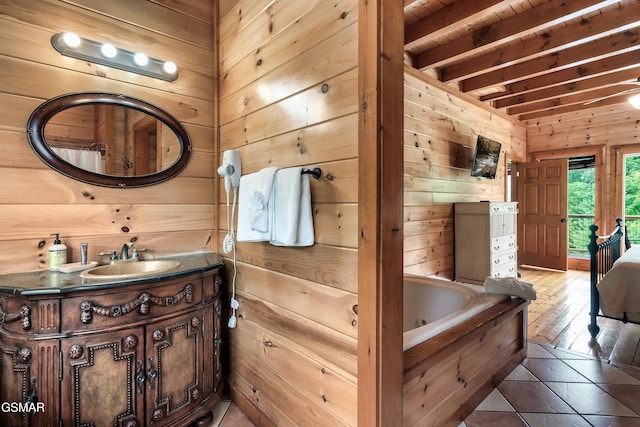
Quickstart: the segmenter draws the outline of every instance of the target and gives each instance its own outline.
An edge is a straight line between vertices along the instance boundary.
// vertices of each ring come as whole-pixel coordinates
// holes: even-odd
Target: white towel
[[[486,292],[490,294],[495,294],[515,296],[529,300],[535,300],[537,296],[534,286],[530,284],[512,277],[499,278],[493,277],[486,277],[483,284]]]
[[[311,206],[310,186],[308,174],[302,174],[302,167],[295,167],[277,171],[274,182],[274,193],[272,201],[274,205],[272,222],[273,226],[271,244],[279,246],[312,246],[314,242],[314,233]]]
[[[272,201],[273,193],[273,185],[276,172],[280,168],[274,167],[269,167],[252,174],[241,176],[239,190],[238,213],[237,241],[246,241],[251,242],[271,240],[272,234],[272,226],[271,222],[273,205]]]
[[[57,156],[71,164],[88,171],[100,174],[103,173],[102,161],[100,152],[91,150],[72,149],[56,147],[51,147],[51,149]]]

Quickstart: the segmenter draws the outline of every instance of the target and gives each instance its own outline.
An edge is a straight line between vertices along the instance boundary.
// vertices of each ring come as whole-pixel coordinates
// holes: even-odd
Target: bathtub
[[[483,288],[479,286],[433,278],[429,278],[414,276],[405,276],[404,280],[403,323],[403,350],[405,351],[421,343],[466,320],[500,301],[504,300],[507,296],[486,294]]]

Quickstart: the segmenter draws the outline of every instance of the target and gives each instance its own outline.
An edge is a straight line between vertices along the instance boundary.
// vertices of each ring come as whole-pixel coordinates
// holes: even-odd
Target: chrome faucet
[[[115,250],[114,251],[100,252],[97,256],[110,255],[109,263],[112,264],[116,262],[125,261],[139,261],[138,253],[148,250],[145,248],[134,248],[134,243],[124,243],[121,249],[119,259]],[[129,255],[129,249],[132,249],[132,253]]]
[[[131,245],[128,243],[124,243],[121,249],[120,256],[120,260],[128,260],[129,258],[129,248],[134,245],[132,243]]]

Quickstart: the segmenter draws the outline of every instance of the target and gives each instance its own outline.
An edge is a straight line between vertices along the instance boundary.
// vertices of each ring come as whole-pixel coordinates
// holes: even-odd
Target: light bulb
[[[117,50],[113,45],[106,43],[101,46],[101,52],[104,56],[108,58],[112,58],[116,56],[117,52]]]
[[[175,63],[171,61],[165,61],[163,65],[163,69],[166,73],[171,74],[175,73],[177,71],[177,67]]]
[[[636,94],[628,99],[629,102],[634,108],[639,109],[640,109],[640,94]]]
[[[64,43],[68,46],[74,48],[79,46],[81,42],[80,38],[74,33],[70,32],[66,32],[68,33],[64,33],[63,38]]]
[[[145,54],[141,53],[136,53],[134,56],[134,60],[136,64],[140,66],[144,66],[147,65],[148,61],[148,57]]]

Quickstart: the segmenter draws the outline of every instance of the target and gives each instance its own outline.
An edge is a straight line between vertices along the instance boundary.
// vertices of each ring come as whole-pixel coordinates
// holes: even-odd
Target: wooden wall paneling
[[[160,204],[169,202],[173,204],[214,204],[212,185],[210,179],[178,177],[166,182],[146,188],[116,189],[95,186],[70,179],[50,169],[45,166],[46,170],[22,168],[0,167],[0,181],[5,182],[15,182],[15,185],[0,186],[0,200],[26,205],[33,204],[116,204],[120,203],[141,204]]]
[[[354,69],[327,80],[324,84],[328,85],[329,89],[326,93],[322,92],[321,85],[317,85],[252,113],[236,121],[235,126],[241,127],[243,138],[238,143],[246,141],[253,142],[295,130],[355,112],[353,100],[356,96],[356,92],[353,88],[357,80],[357,74]],[[228,125],[221,125],[221,138],[228,136],[227,129]]]
[[[221,65],[229,62],[224,53],[231,41],[244,32],[252,32],[245,27],[261,16],[273,1],[269,0],[221,0],[219,16],[220,20],[218,24],[219,29],[218,36],[221,44],[219,61]],[[239,44],[241,48],[251,50],[256,46]],[[238,56],[243,57],[247,54],[247,50],[243,50]],[[268,21],[268,15],[265,19]]]
[[[345,381],[355,384],[357,380],[357,361],[356,354],[357,342],[356,338],[351,337],[329,328],[324,327],[313,321],[289,311],[283,310],[276,305],[247,294],[238,295],[240,304],[238,311],[239,316],[245,321],[251,323],[252,327],[256,327],[256,322],[259,322],[259,327],[266,332],[277,334],[279,340],[283,341],[287,347],[304,354],[309,358],[317,361],[343,377]],[[355,393],[348,399],[355,399]]]
[[[251,357],[251,353],[243,351],[234,344],[230,345],[230,356],[234,361],[234,371],[230,373],[229,381],[236,390],[240,391],[243,397],[249,400],[254,407],[261,409],[260,417],[264,417],[267,424],[295,427],[300,425],[321,427],[326,425],[339,426],[348,426],[345,422],[317,405],[303,394],[294,392],[291,384],[286,382],[255,358]]]
[[[254,418],[281,425],[327,425],[354,425],[356,414],[354,404],[356,398],[355,379],[355,338],[357,326],[357,254],[354,241],[357,212],[357,72],[354,17],[348,14],[356,8],[357,0],[342,0],[331,4],[317,0],[293,3],[283,2],[240,1],[220,3],[220,150],[240,149],[244,174],[256,172],[265,167],[319,166],[324,170],[321,180],[311,180],[312,204],[316,242],[311,248],[278,248],[265,243],[238,243],[238,297],[241,301],[239,326],[229,334],[233,364],[226,375],[240,406],[248,409]],[[285,357],[264,358],[264,344],[255,340],[256,333],[278,343],[274,354],[300,355],[316,364],[332,366],[336,381],[354,384],[341,390],[343,402],[333,402],[331,395],[314,390],[314,370],[297,371],[281,380]],[[331,342],[335,342],[340,351],[331,353]],[[310,22],[317,31],[309,38]],[[221,220],[219,233],[224,232],[225,224]],[[226,215],[226,209],[221,207],[219,216]],[[283,389],[291,390],[279,397]],[[310,397],[296,398],[297,394]]]
[[[27,97],[39,98],[41,104],[46,99],[68,93],[87,91],[105,91],[113,93],[123,93],[129,96],[144,100],[163,109],[180,121],[203,126],[212,126],[212,116],[213,102],[183,95],[154,90],[135,85],[114,81],[96,76],[25,61],[0,55],[0,71],[6,78],[5,88],[9,91],[13,91]],[[70,72],[73,78],[69,78]]]
[[[292,426],[296,425],[286,415],[283,411],[288,408],[283,404],[280,408],[267,398],[263,398],[263,384],[269,385],[271,383],[265,383],[263,378],[257,373],[245,370],[240,365],[238,369],[229,373],[226,381],[229,385],[228,393],[232,400],[242,411],[246,415],[258,425],[267,427]],[[254,380],[249,381],[242,376],[243,374]],[[247,357],[241,354],[237,357]],[[278,424],[273,420],[278,420]],[[234,354],[234,361],[236,357]]]
[[[344,70],[353,69],[357,66],[357,60],[353,57],[352,52],[357,49],[357,25],[351,25],[342,31],[302,52],[287,62],[256,80],[249,82],[242,80],[237,83],[242,88],[221,99],[220,107],[221,113],[221,123],[226,123],[241,115],[245,115],[313,86],[323,83],[327,78],[342,74]],[[247,71],[235,66],[229,76],[249,76],[256,78]],[[327,86],[321,87],[322,92],[334,89],[327,81]],[[226,81],[222,81],[221,91],[225,89]],[[258,60],[260,66],[269,59]]]
[[[213,147],[212,142],[216,140],[217,137],[214,128],[206,125],[194,125],[182,122],[182,124],[189,136],[194,151],[205,152],[216,152]]]
[[[405,404],[404,420],[406,425],[434,426],[445,425],[448,420],[441,413],[453,413],[461,402],[465,402],[473,392],[483,384],[490,381],[496,368],[494,362],[504,363],[505,356],[516,353],[522,345],[519,334],[522,326],[517,323],[518,317],[514,317],[495,326],[495,330],[472,341],[459,353],[442,354],[442,358],[427,359],[427,363],[411,371],[404,377],[408,379],[404,386]],[[419,371],[423,375],[415,375]]]
[[[358,275],[359,324],[358,333],[358,426],[364,427],[401,425],[402,421],[402,294],[402,252],[398,250],[402,244],[402,187],[403,167],[402,154],[403,105],[402,92],[404,23],[402,5],[394,1],[371,1],[359,0],[358,96],[360,105],[359,116],[359,179],[358,206],[359,210]]]
[[[4,240],[42,237],[57,232],[69,236],[76,234],[93,235],[116,234],[134,232],[172,232],[178,227],[182,230],[207,230],[213,221],[213,209],[212,205],[160,204],[142,204],[84,205],[79,210],[75,205],[67,204],[48,205],[38,204],[29,204],[26,213],[24,205],[3,204],[3,227],[0,231],[0,239]]]
[[[343,204],[333,205],[324,203],[314,206],[314,221],[316,240],[317,244],[327,244],[353,248],[357,248],[357,228],[358,206],[355,204]]]
[[[285,32],[289,34],[292,30],[292,24],[308,14],[322,0],[314,0],[293,3],[285,0],[270,1],[260,0],[258,1],[240,1],[236,10],[239,14],[233,19],[224,19],[220,26],[221,54],[221,75],[225,74],[243,58],[280,34]],[[317,22],[328,22],[327,17],[315,15]]]
[[[73,14],[73,9],[67,9],[59,21],[50,21],[42,22],[43,27],[36,27],[40,22],[34,23],[29,19],[33,14],[16,14],[18,19],[25,19],[28,23],[20,24],[7,20],[2,20],[3,25],[14,32],[12,45],[0,47],[0,51],[8,56],[36,62],[41,62],[64,69],[69,69],[115,80],[153,88],[161,88],[176,95],[195,94],[212,96],[211,89],[211,81],[207,76],[212,75],[212,63],[206,50],[188,45],[183,49],[183,43],[152,33],[146,38],[140,38],[138,34],[123,31],[114,38],[114,32],[98,33],[98,28],[112,28],[115,22],[106,18],[92,17],[88,11],[77,17],[81,22],[93,22],[95,26],[85,26],[78,28],[77,22],[67,15]],[[143,50],[150,56],[163,60],[173,60],[178,67],[179,77],[173,82],[166,82],[116,69],[95,64],[61,55],[51,46],[50,39],[54,33],[73,30],[83,37],[97,41],[109,41],[118,47],[133,51]],[[53,10],[44,2],[40,2],[34,6],[38,9]],[[188,63],[195,58],[184,55],[184,50],[189,51],[193,56],[203,58],[198,62]],[[50,28],[55,23],[61,27]],[[102,81],[103,85],[109,81]]]
[[[178,40],[201,46],[209,52],[213,51],[214,41],[211,35],[211,22],[202,21],[186,14],[162,5],[146,0],[114,0],[107,2],[96,0],[61,0],[70,4],[75,5],[99,15],[108,16],[116,20],[134,22],[139,26],[153,32],[165,35]],[[211,17],[211,6],[204,13],[204,17]]]
[[[5,155],[0,162],[0,172],[3,182],[1,203],[8,220],[0,239],[0,246],[12,249],[3,253],[2,270],[7,273],[42,268],[41,258],[48,245],[51,232],[60,231],[69,245],[70,257],[78,255],[75,246],[81,241],[89,241],[91,247],[120,248],[125,241],[148,238],[149,254],[167,254],[213,248],[212,237],[215,197],[213,182],[215,159],[213,121],[214,104],[213,93],[213,3],[180,0],[168,7],[159,3],[136,0],[136,5],[121,1],[102,4],[91,0],[74,2],[26,0],[18,3],[0,0],[3,43],[0,43],[0,71],[4,77],[0,85],[0,102],[11,106],[0,119],[0,133],[6,144]],[[45,100],[61,94],[88,90],[122,93],[144,100],[164,109],[185,124],[193,145],[192,160],[185,170],[174,180],[151,187],[121,190],[98,187],[72,180],[53,171],[38,159],[27,144],[25,126],[30,113]],[[144,47],[147,54],[162,59],[172,59],[178,64],[180,76],[174,83],[166,82],[65,57],[52,48],[50,38],[53,33],[70,30],[90,39],[111,41],[118,46],[132,50]]]
[[[232,138],[225,138],[228,134],[224,131],[223,150],[235,148],[240,150],[242,158],[247,160],[243,162],[243,172],[249,173],[256,172],[267,166],[288,167],[299,165],[307,167],[317,164],[324,167],[326,162],[331,162],[344,159],[354,159],[357,155],[357,145],[353,142],[357,135],[357,114],[350,114],[315,124],[262,140],[257,144],[247,144],[239,146],[231,146]],[[331,173],[327,170],[321,180],[312,180],[312,184],[319,182],[326,182],[325,178]],[[340,176],[337,169],[331,177],[336,178]],[[357,194],[353,194],[351,201],[357,200]]]
[[[188,16],[196,20],[200,20],[208,24],[212,25],[217,22],[214,16],[214,7],[212,7],[212,2],[206,1],[178,0],[149,0]]]
[[[355,425],[356,415],[353,410],[356,404],[355,382],[348,381],[344,375],[336,375],[331,366],[320,360],[315,360],[313,354],[308,353],[301,347],[291,343],[285,338],[287,331],[279,328],[267,330],[252,322],[244,321],[243,326],[249,333],[242,334],[233,344],[240,353],[260,355],[253,362],[260,365],[262,369],[270,371],[288,386],[281,389],[278,397],[269,394],[270,399],[277,399],[287,395],[289,399],[299,399],[306,401],[304,410],[296,415],[298,425]],[[291,389],[295,386],[295,392]]]
[[[0,166],[5,167],[20,167],[36,169],[44,169],[49,167],[42,162],[28,144],[26,136],[26,131],[17,132],[13,131],[4,131],[0,130],[0,136],[3,142],[3,156],[0,157]]]
[[[182,177],[205,178],[213,179],[217,174],[217,168],[216,163],[217,157],[214,152],[208,151],[192,150],[190,161],[185,168],[178,176]]]
[[[266,243],[249,243],[239,242],[237,250],[238,261],[247,263],[264,268],[268,267],[273,271],[319,283],[353,293],[357,293],[357,251],[353,249],[318,244],[301,251],[294,248],[273,246]],[[295,258],[295,265],[290,261]]]
[[[312,205],[315,240],[315,244],[326,245],[332,245],[349,248],[357,248],[357,205],[353,204],[333,204],[325,203],[323,204]],[[226,208],[223,215],[226,219]]]
[[[68,248],[68,262],[80,262],[80,242],[89,242],[89,260],[108,262],[108,256],[97,257],[97,253],[105,251],[119,251],[125,242],[134,243],[141,248],[148,248],[148,251],[140,254],[141,259],[150,259],[180,253],[209,250],[213,249],[211,242],[211,233],[204,233],[200,230],[193,231],[166,231],[155,233],[122,233],[115,235],[76,234],[69,236],[64,233],[61,237]],[[32,271],[48,268],[48,247],[53,244],[53,237],[48,232],[38,237],[19,240],[0,240],[0,274],[28,271]]]
[[[238,270],[238,278],[236,284],[238,292],[254,295],[256,297],[315,321],[324,326],[354,337],[356,336],[357,308],[357,295],[339,289],[285,275],[250,265],[244,264]]]
[[[299,62],[303,56],[308,58],[311,51],[317,50],[319,45],[326,45],[325,39],[332,40],[334,34],[339,33],[347,26],[347,32],[351,32],[351,25],[357,22],[356,2],[352,0],[339,0],[335,2],[318,2],[314,8],[293,23],[287,31],[279,33],[267,42],[259,46],[254,46],[252,51],[233,65],[233,72],[225,73],[221,82],[221,98],[225,98],[245,86],[247,77],[258,79],[290,61]],[[298,78],[294,78],[299,70],[289,70],[290,74],[284,76],[282,82],[283,88],[296,84]],[[332,49],[325,53],[335,56]],[[317,58],[323,57],[324,53],[320,53]],[[325,15],[332,18],[324,19]],[[341,43],[348,43],[347,39]],[[292,68],[289,64],[285,68]],[[332,66],[331,62],[325,65]],[[357,39],[354,35],[353,42]],[[313,37],[308,36],[313,33]]]
[[[238,2],[238,0],[219,0],[218,3],[218,15],[219,17],[223,17],[229,13],[230,13],[230,11],[234,9],[234,8]],[[219,20],[217,21],[213,21],[217,23],[221,21]]]
[[[508,117],[493,113],[484,106],[464,96],[457,96],[434,79],[415,73],[409,69],[405,69],[404,86],[405,102],[404,127],[404,204],[405,208],[404,271],[411,274],[432,275],[453,279],[453,204],[457,202],[486,200],[503,201],[505,197],[505,179],[506,162],[500,162],[496,179],[492,180],[471,177],[471,167],[477,135],[483,135],[502,142],[502,157],[524,158],[525,128]],[[405,216],[408,209],[413,213],[420,209],[432,209],[436,207],[443,217],[422,220]]]
[[[637,111],[630,105],[624,105],[613,107],[603,107],[542,119],[526,121],[527,129],[528,152],[535,152],[596,145],[616,146],[639,143],[638,134]]]

